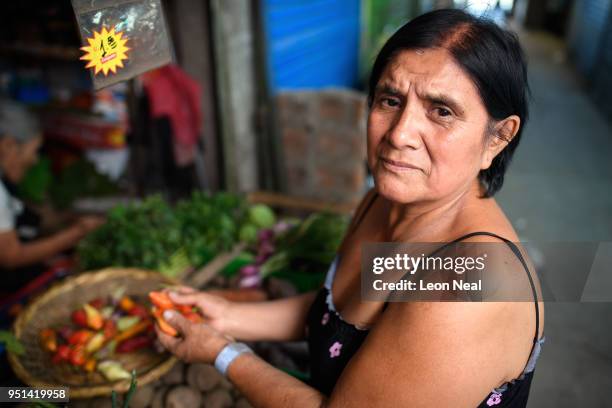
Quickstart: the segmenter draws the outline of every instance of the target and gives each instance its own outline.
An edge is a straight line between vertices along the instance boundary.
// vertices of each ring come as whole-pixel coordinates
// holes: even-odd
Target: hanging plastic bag
[[[82,41],[83,60],[86,69],[90,70],[95,90],[126,80],[149,70],[168,64],[173,60],[162,8],[160,0],[71,0],[77,20]]]

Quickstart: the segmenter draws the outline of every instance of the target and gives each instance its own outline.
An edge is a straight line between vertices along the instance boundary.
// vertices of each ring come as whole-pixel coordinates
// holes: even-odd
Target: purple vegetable
[[[272,241],[274,238],[274,231],[271,229],[262,229],[258,231],[258,240],[259,242],[263,242]]]
[[[268,241],[265,241],[261,242],[258,248],[258,255],[264,256],[265,257],[269,256],[273,254],[275,250],[275,248],[274,244]]]
[[[257,255],[255,259],[255,265],[262,265],[269,257],[268,255],[260,254],[261,255]]]
[[[253,288],[258,286],[261,282],[261,277],[258,275],[250,275],[252,276],[247,276],[242,278],[240,281],[239,286],[242,288]]]
[[[255,265],[251,264],[252,265],[248,265],[241,267],[240,272],[241,276],[245,277],[250,276],[254,276],[259,275],[259,267]]]
[[[63,339],[67,341],[71,336],[74,332],[74,330],[69,326],[63,326],[58,329],[58,332]]]

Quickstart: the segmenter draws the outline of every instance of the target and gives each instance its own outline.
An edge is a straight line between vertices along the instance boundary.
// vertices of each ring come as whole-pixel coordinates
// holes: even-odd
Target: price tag
[[[127,52],[131,49],[126,46],[128,40],[123,36],[123,32],[115,32],[114,26],[109,32],[105,26],[100,32],[94,30],[94,36],[86,39],[89,45],[80,49],[86,53],[79,60],[89,61],[85,67],[94,69],[94,76],[102,72],[106,77],[109,72],[116,74],[118,68],[124,68],[123,61],[128,59]]]

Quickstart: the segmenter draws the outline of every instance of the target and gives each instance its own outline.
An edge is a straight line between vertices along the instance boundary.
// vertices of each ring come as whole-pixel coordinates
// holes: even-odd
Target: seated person
[[[81,218],[71,226],[48,237],[39,238],[39,217],[25,206],[16,196],[16,186],[24,176],[29,168],[36,163],[42,139],[37,118],[21,105],[7,100],[0,100],[0,249],[0,272],[3,276],[1,291],[10,293],[25,285],[42,271],[42,262],[72,247],[89,232],[96,228],[103,222],[102,218],[89,216]]]

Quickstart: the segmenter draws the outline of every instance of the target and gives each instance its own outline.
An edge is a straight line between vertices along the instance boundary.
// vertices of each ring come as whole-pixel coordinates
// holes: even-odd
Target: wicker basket
[[[66,280],[51,288],[41,296],[37,298],[19,315],[14,325],[15,334],[25,347],[26,352],[21,357],[9,352],[8,357],[15,373],[22,381],[31,386],[61,386],[70,388],[70,398],[88,398],[96,396],[109,395],[111,391],[124,392],[129,388],[129,379],[110,383],[98,372],[87,373],[80,369],[66,364],[54,365],[51,361],[51,356],[39,346],[39,333],[41,329],[69,323],[71,312],[96,297],[105,297],[122,287],[126,289],[125,293],[137,299],[144,299],[147,293],[160,288],[164,285],[177,283],[155,272],[136,269],[105,269],[97,272],[88,272]],[[157,379],[170,370],[177,359],[166,353],[161,354],[149,349],[117,356],[117,360],[129,371],[136,369],[139,386]]]

